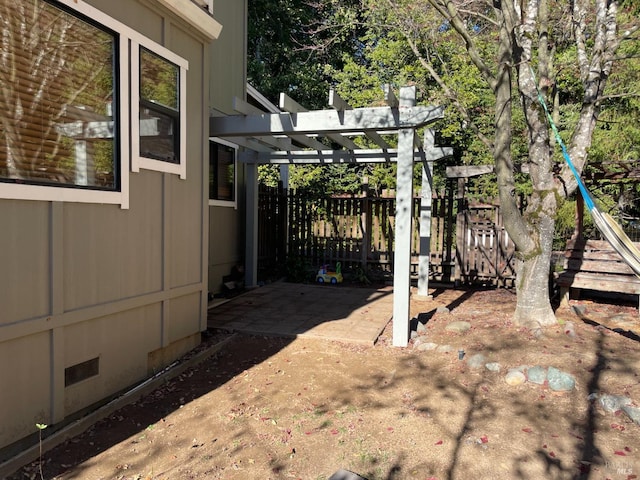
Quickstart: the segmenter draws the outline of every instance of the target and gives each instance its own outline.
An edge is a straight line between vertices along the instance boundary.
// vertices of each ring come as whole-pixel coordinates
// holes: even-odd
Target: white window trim
[[[237,179],[238,175],[238,158],[239,146],[226,140],[216,137],[209,137],[209,140],[229,147],[235,149],[234,168],[234,176],[233,183],[234,201],[210,199],[208,201],[209,206],[227,207],[237,209],[238,189],[238,183]],[[210,175],[207,175],[206,179],[210,179]],[[208,163],[210,166],[210,161]]]
[[[166,48],[148,39],[141,37],[131,42],[131,63],[132,67],[131,76],[131,147],[132,151],[131,168],[133,172],[138,172],[142,169],[152,170],[179,175],[181,179],[186,179],[186,124],[187,120],[186,111],[186,75],[188,68],[188,62]],[[178,101],[179,109],[179,165],[155,159],[140,156],[140,129],[139,125],[140,85],[139,52],[141,46],[174,64],[179,67],[179,97]]]
[[[5,199],[91,203],[118,204],[124,209],[129,208],[129,114],[130,110],[129,87],[129,52],[128,35],[132,30],[98,10],[81,1],[73,0],[57,0],[62,4],[108,28],[119,34],[119,102],[120,150],[119,154],[120,164],[115,167],[119,169],[120,181],[120,191],[105,191],[94,189],[84,189],[73,186],[57,185],[28,185],[0,182],[0,198]]]

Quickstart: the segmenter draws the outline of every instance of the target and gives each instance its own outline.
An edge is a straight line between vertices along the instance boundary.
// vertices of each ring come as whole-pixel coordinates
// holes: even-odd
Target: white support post
[[[420,241],[419,264],[418,295],[429,298],[428,289],[430,254],[431,227],[432,209],[432,190],[433,168],[433,161],[441,159],[453,155],[453,148],[449,147],[435,147],[435,132],[431,129],[426,129],[423,146],[424,153],[422,175],[422,185],[420,215]]]
[[[247,163],[245,168],[246,180],[246,230],[245,253],[245,284],[248,288],[257,286],[258,241],[258,186],[257,165],[254,163]]]
[[[430,252],[431,229],[432,207],[432,190],[433,168],[433,162],[428,160],[423,161],[422,175],[420,217],[420,224],[419,231],[420,237],[419,260],[418,295],[422,297],[429,298],[429,294],[428,290],[429,282]],[[434,147],[434,131],[428,128],[425,132],[424,149],[426,152]]]
[[[410,274],[412,222],[414,146],[415,130],[411,128],[401,128],[398,133],[397,181],[396,190],[396,205],[394,251],[394,287],[393,310],[393,346],[400,347],[407,347],[409,338],[410,312]],[[415,106],[416,97],[416,87],[405,87],[400,90],[400,122],[403,123],[403,108]]]

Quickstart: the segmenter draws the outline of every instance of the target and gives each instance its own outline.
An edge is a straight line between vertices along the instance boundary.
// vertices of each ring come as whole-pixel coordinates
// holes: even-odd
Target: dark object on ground
[[[367,480],[366,478],[352,472],[342,469],[340,469],[331,476],[328,480]]]
[[[221,290],[222,294],[227,298],[231,298],[243,292],[244,290],[244,267],[240,265],[235,265],[232,269],[230,274],[223,277],[223,282]]]

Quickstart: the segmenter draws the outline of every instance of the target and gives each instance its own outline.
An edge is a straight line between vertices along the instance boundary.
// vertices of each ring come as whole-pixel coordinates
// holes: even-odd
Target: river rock
[[[500,363],[496,362],[488,362],[490,363],[486,363],[485,368],[490,371],[494,372],[498,372],[500,371],[502,367],[501,367]]]
[[[416,346],[414,347],[419,351],[430,351],[435,350],[438,346],[438,344],[431,342],[423,342],[425,343],[420,343]]]
[[[436,351],[442,353],[449,353],[455,350],[454,349],[451,345],[440,345],[436,347]]]
[[[543,385],[547,379],[547,369],[543,367],[539,366],[535,366],[527,369],[527,377],[528,381],[539,385]]]
[[[631,406],[632,405],[623,405],[621,408],[622,410],[635,424],[640,425],[640,408]]]
[[[526,377],[523,372],[516,369],[512,369],[508,371],[505,377],[505,381],[508,385],[513,386],[521,385],[526,382]]]
[[[632,399],[628,397],[617,395],[601,394],[598,399],[599,403],[605,411],[610,413],[614,413],[621,410],[626,406],[631,406],[632,402]]]
[[[549,367],[547,373],[547,380],[549,388],[554,391],[568,391],[572,390],[575,386],[575,380],[573,376],[554,367]]]
[[[478,353],[471,356],[467,359],[467,364],[470,368],[475,369],[481,368],[485,363],[486,362],[486,358],[483,354],[479,353]]]
[[[455,321],[450,323],[445,327],[446,332],[447,331],[462,333],[467,332],[471,327],[471,323],[464,321]]]

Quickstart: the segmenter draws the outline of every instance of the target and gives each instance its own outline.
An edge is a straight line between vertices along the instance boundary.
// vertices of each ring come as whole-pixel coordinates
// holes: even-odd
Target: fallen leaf
[[[443,440],[439,440],[434,444],[437,445],[441,445],[443,444]]]
[[[531,433],[534,431],[531,428],[527,427],[525,428],[523,428],[522,431],[526,433]]]
[[[614,452],[615,455],[623,456],[626,456],[626,453],[623,451],[618,451],[620,450]]]

